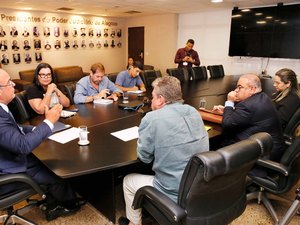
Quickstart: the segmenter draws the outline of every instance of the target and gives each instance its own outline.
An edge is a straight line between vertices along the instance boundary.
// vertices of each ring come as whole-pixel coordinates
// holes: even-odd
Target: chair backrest
[[[210,74],[210,78],[219,78],[224,77],[225,73],[224,72],[223,65],[210,65],[206,68],[208,69]]]
[[[263,150],[271,146],[272,142],[270,135],[266,133],[259,133],[257,139],[266,139],[260,143],[254,138],[250,138],[220,149],[216,151],[212,151],[200,153],[193,156],[187,165],[181,180],[179,192],[178,203],[186,212],[187,216],[183,224],[192,225],[209,224],[214,225],[227,224],[242,214],[246,206],[245,182],[247,174],[257,160],[262,154]]]
[[[113,82],[114,83],[115,83],[118,73],[119,72],[113,72],[115,73],[110,73],[107,75],[109,80]]]
[[[28,102],[28,101],[25,89],[24,91],[18,92],[15,94],[15,98],[10,102],[8,106],[14,117],[17,123],[23,123],[31,119],[32,117],[37,115],[31,107]]]
[[[189,80],[189,75],[188,70],[181,68],[169,68],[165,71],[171,76],[173,76],[179,79],[181,83],[185,82]]]
[[[293,115],[290,119],[285,128],[283,134],[285,139],[288,144],[292,144],[291,143],[294,139],[295,138],[295,134],[296,130],[300,123],[300,107]]]
[[[144,70],[143,73],[143,79],[146,87],[151,87],[152,83],[157,77],[157,72],[154,70]]]
[[[207,68],[204,66],[200,66],[198,67],[192,67],[191,70],[192,74],[190,75],[192,75],[192,79],[196,81],[199,80],[206,80],[207,78]]]
[[[68,84],[64,84],[63,87],[63,91],[69,99],[70,100],[70,104],[72,105],[74,104],[74,100],[73,99],[76,87],[76,84],[74,83],[66,83]]]

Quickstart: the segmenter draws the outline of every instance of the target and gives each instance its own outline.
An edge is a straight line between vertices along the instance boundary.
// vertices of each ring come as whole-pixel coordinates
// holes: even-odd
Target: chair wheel
[[[44,202],[44,204],[42,204],[38,207],[43,211],[46,211],[47,210],[47,206]]]

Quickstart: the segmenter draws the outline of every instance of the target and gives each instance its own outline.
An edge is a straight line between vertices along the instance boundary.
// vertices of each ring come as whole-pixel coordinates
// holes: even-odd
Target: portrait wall
[[[80,21],[74,21],[67,17],[58,21],[53,21],[53,17],[39,16],[35,17],[33,14],[32,18],[35,18],[35,21],[26,21],[25,18],[19,18],[15,15],[16,21],[8,21],[4,20],[0,21],[0,43],[1,63],[4,65],[9,65],[10,63],[19,64],[23,64],[38,63],[42,61],[42,55],[46,52],[55,54],[58,51],[62,52],[67,51],[100,51],[105,49],[109,49],[113,50],[117,48],[122,48],[122,28],[119,28],[117,22],[108,23],[108,21],[98,18],[89,19],[83,19]]]

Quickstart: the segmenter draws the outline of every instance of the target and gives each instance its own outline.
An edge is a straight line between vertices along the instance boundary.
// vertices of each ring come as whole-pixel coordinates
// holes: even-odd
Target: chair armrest
[[[38,194],[42,196],[43,199],[47,197],[46,196],[44,192],[36,182],[29,176],[28,175],[19,173],[20,174],[8,174],[0,175],[0,186],[3,184],[7,184],[16,182],[20,182],[28,184],[31,188],[35,190]]]
[[[279,172],[285,176],[288,176],[289,174],[287,167],[281,164],[270,160],[264,159],[258,159],[258,162],[257,160],[256,164],[273,170]]]
[[[172,200],[161,192],[151,186],[147,186],[140,188],[136,193],[134,199],[132,207],[133,209],[137,209],[142,207],[143,200],[146,198],[147,199],[153,204],[169,218],[175,221],[178,221],[186,217],[186,211],[183,209]]]

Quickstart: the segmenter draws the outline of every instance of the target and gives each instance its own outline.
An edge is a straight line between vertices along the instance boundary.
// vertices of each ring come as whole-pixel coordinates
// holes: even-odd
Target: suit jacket
[[[240,102],[236,103],[234,108],[230,107],[225,107],[223,116],[222,125],[224,129],[224,132],[227,136],[228,145],[229,144],[242,140],[249,138],[252,135],[258,132],[265,132],[269,133],[272,137],[273,141],[273,148],[270,154],[270,158],[277,161],[279,160],[285,148],[284,141],[278,117],[276,110],[270,98],[264,93],[260,92],[255,94],[247,99]]]
[[[50,128],[44,121],[40,124],[33,130],[33,126],[27,125],[20,128],[13,118],[0,106],[0,174],[13,173],[25,172],[27,167],[27,155],[32,154],[31,152],[45,139],[53,133]],[[23,131],[22,133],[21,128]]]

